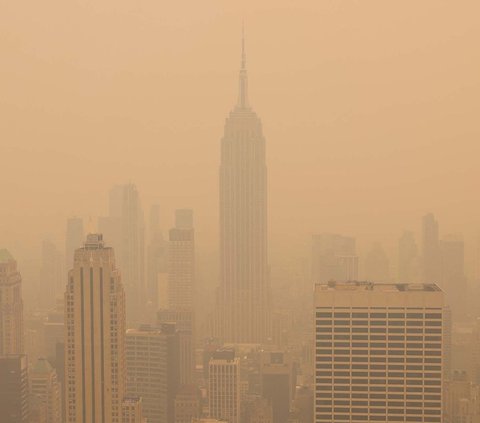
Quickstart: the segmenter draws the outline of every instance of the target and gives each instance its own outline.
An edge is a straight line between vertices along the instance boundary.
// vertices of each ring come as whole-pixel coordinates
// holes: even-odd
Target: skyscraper
[[[118,266],[122,274],[122,282],[124,286],[127,300],[127,318],[129,322],[136,323],[143,320],[145,313],[146,296],[145,277],[145,239],[144,217],[139,194],[135,185],[131,184],[113,186],[109,194],[109,216],[100,218],[98,222],[99,231],[104,235],[106,241],[113,247],[116,252]]]
[[[40,273],[40,285],[38,291],[39,306],[43,309],[49,309],[54,306],[57,298],[63,296],[65,276],[65,259],[56,246],[55,243],[48,239],[44,239],[42,243],[42,259]]]
[[[327,282],[330,280],[345,281],[358,279],[358,258],[355,247],[355,239],[351,237],[347,237],[335,234],[324,233],[312,236],[312,280],[315,282]]]
[[[84,233],[83,219],[78,217],[72,217],[67,220],[66,233],[65,249],[66,259],[66,266],[67,271],[73,267],[74,251],[82,246],[85,238]]]
[[[137,329],[128,329],[127,334],[127,395],[142,397],[143,414],[149,423],[174,423],[174,402],[180,384],[179,337],[174,324],[163,324],[159,329],[144,325]]]
[[[372,246],[365,259],[365,274],[367,279],[374,282],[388,282],[390,274],[389,271],[389,261],[385,251],[382,246],[378,243],[374,243]]]
[[[23,305],[21,285],[21,276],[17,269],[17,263],[11,254],[6,249],[0,249],[0,356],[12,354],[24,354],[24,335],[23,312]]]
[[[360,422],[371,421],[389,422],[394,421],[442,422],[443,347],[442,343],[444,299],[441,291],[435,284],[377,284],[366,282],[334,283],[316,284],[314,297],[315,311],[315,423],[338,421]]]
[[[418,251],[413,232],[405,231],[400,238],[398,242],[398,282],[416,282],[418,277]]]
[[[226,121],[221,146],[220,185],[220,285],[217,298],[218,312],[215,328],[216,335],[225,341],[232,342],[264,342],[270,331],[270,295],[267,256],[267,172],[265,156],[265,139],[263,135],[261,121],[249,105],[245,48],[242,40],[242,52],[238,101]]]
[[[234,350],[223,350],[215,352],[209,363],[208,387],[209,409],[209,417],[217,419],[225,420],[231,423],[240,423],[240,359],[236,357]]]
[[[45,358],[39,358],[29,373],[30,385],[30,394],[38,397],[38,398],[45,407],[46,413],[46,423],[62,423],[62,417],[61,398],[60,385],[57,379],[57,375],[55,370]]]
[[[429,213],[422,218],[422,256],[423,280],[428,283],[440,283],[441,268],[440,255],[439,232],[439,226],[437,221],[432,213]]]
[[[0,356],[0,421],[3,423],[29,423],[29,396],[27,356],[19,354],[4,356]]]
[[[65,378],[66,418],[68,423],[86,422],[90,423],[104,421],[114,423],[121,423],[122,413],[122,401],[124,397],[126,372],[125,359],[125,294],[115,262],[113,249],[105,246],[101,234],[88,234],[84,247],[75,250],[74,267],[69,273],[65,296]]]

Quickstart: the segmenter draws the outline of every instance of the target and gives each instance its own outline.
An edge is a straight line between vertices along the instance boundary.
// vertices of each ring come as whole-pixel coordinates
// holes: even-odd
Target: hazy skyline
[[[154,2],[101,1],[67,2],[49,0],[40,4],[3,3],[0,18],[2,56],[0,60],[0,152],[3,158],[1,176],[0,239],[25,266],[23,258],[38,255],[40,237],[49,233],[61,247],[67,217],[74,215],[95,219],[107,211],[107,191],[115,184],[131,181],[137,185],[145,211],[153,201],[161,204],[162,228],[170,228],[173,209],[191,206],[195,211],[198,244],[204,252],[218,250],[218,184],[219,148],[225,117],[236,97],[241,28],[245,20],[252,105],[262,118],[268,150],[270,251],[272,255],[309,247],[310,234],[331,231],[358,237],[361,251],[368,250],[370,243],[379,240],[393,249],[404,228],[419,233],[421,216],[431,211],[438,217],[442,233],[463,232],[468,242],[479,230],[480,203],[474,194],[480,173],[478,164],[480,131],[477,115],[480,103],[478,1],[456,3],[432,1],[390,4],[379,1],[355,2],[271,1],[230,4],[213,1],[161,5]]]

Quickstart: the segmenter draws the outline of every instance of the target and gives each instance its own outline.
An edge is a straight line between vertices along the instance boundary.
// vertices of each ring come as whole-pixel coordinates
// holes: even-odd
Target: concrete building
[[[265,140],[260,119],[250,106],[248,99],[248,82],[245,51],[242,44],[242,55],[239,79],[239,91],[238,102],[226,120],[223,137],[221,142],[220,187],[220,285],[217,295],[217,314],[213,324],[214,335],[225,342],[234,343],[255,343],[264,342],[270,335],[271,327],[271,304],[267,251],[267,172],[265,156]]]
[[[209,361],[208,389],[209,407],[209,414],[210,418],[225,420],[231,423],[240,423],[240,401],[241,397],[240,376],[240,359],[236,357],[234,350],[218,350]]]
[[[28,374],[28,367],[26,355],[10,355],[8,356],[0,356],[0,421],[3,423],[29,423],[29,397]]]
[[[62,423],[61,386],[58,381],[56,371],[45,358],[39,358],[29,373],[30,390],[30,394],[38,397],[45,406],[45,417],[46,423]]]
[[[398,421],[442,422],[442,386],[443,380],[442,335],[444,300],[442,291],[435,284],[377,284],[366,282],[332,283],[316,284],[314,296],[316,349],[315,354],[315,422],[347,421],[351,422]]]
[[[312,272],[312,279],[314,283],[319,282],[327,282],[331,280],[346,281],[358,279],[358,257],[356,253],[355,242],[355,238],[334,234],[325,233],[312,236],[312,256],[311,260]]]
[[[121,423],[122,413],[122,403],[125,393],[126,365],[125,360],[125,294],[115,262],[114,252],[112,248],[106,247],[101,234],[89,234],[83,248],[75,250],[74,267],[70,270],[65,295],[65,377],[66,419],[68,423],[103,421],[114,423]]]
[[[443,423],[480,423],[480,386],[469,381],[466,372],[459,372],[455,371],[451,380],[445,382],[444,389],[444,410]]]
[[[142,399],[137,397],[125,397],[122,403],[122,423],[143,423],[147,421],[143,418],[142,406]]]
[[[159,328],[154,328],[150,326],[143,326],[138,329],[128,329],[126,337],[127,377],[127,395],[135,397],[142,397],[143,414],[149,423],[173,423],[175,418],[175,400],[180,384],[179,353],[179,337],[174,324],[164,324]]]
[[[11,254],[6,249],[0,249],[0,356],[12,354],[24,354],[24,336],[23,307],[22,290],[21,286],[22,280],[20,274],[17,269],[17,263]]]
[[[268,401],[271,407],[273,414],[273,421],[276,423],[288,423],[289,419],[290,408],[293,398],[295,386],[295,376],[293,364],[291,357],[287,353],[280,351],[265,351],[261,353],[260,360],[261,390],[262,397]]]
[[[192,419],[200,418],[201,414],[201,394],[198,388],[194,385],[183,385],[179,390],[175,398],[175,423],[191,423]]]

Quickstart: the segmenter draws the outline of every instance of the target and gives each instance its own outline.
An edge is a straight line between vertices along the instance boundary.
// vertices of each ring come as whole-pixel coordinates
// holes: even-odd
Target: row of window
[[[389,313],[373,312],[368,313],[366,312],[333,312],[316,312],[316,317],[319,318],[372,318],[370,319],[379,318],[405,319],[404,318],[411,319],[425,319],[423,318],[432,319],[442,319],[442,313],[410,313],[388,312]]]
[[[366,421],[376,421],[385,422],[386,420],[385,416],[377,415],[370,416],[364,415],[334,415],[336,416],[321,414],[317,414],[315,421],[322,422],[330,423],[332,420],[337,421],[346,421],[352,423],[358,423]],[[388,421],[411,422],[439,423],[441,422],[441,418],[434,416],[409,416],[393,415],[388,417]]]

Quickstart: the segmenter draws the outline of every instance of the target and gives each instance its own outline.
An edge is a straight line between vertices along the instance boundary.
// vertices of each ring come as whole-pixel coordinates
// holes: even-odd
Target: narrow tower
[[[220,187],[220,242],[221,282],[218,294],[218,313],[215,320],[215,335],[227,342],[250,343],[263,342],[268,336],[270,324],[270,304],[267,256],[267,172],[265,160],[265,139],[263,135],[261,121],[249,105],[248,96],[248,83],[244,37],[242,37],[242,46],[238,101],[226,120],[223,137],[221,142]]]

